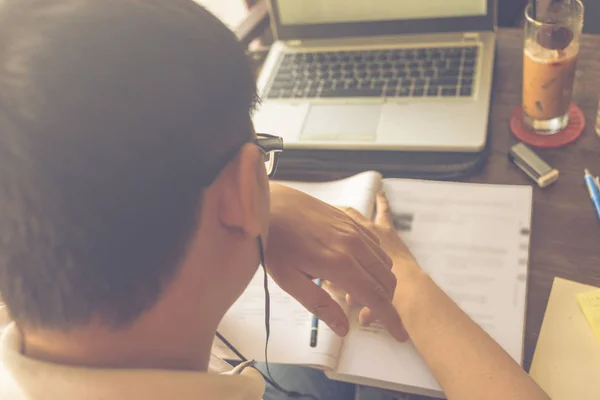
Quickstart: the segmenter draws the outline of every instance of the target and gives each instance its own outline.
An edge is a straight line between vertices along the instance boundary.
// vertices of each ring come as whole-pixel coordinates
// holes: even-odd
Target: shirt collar
[[[17,327],[13,322],[3,334],[0,340],[0,361],[22,392],[26,394],[26,399],[45,399],[49,398],[98,400],[103,399],[162,399],[166,398],[189,399],[212,398],[238,400],[259,400],[264,393],[265,383],[258,371],[243,364],[227,374],[212,374],[203,372],[148,369],[103,369],[67,366],[36,360],[23,355],[20,350],[22,339]]]

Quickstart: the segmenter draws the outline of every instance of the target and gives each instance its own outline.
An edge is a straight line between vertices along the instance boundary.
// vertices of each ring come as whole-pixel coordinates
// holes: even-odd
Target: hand
[[[356,221],[371,230],[379,239],[381,248],[389,254],[393,261],[393,265],[392,269],[396,276],[402,275],[399,271],[412,268],[419,268],[414,258],[395,230],[393,220],[392,212],[388,201],[384,193],[380,191],[376,198],[376,215],[374,221],[369,220],[355,210],[346,208],[343,210]],[[377,315],[369,308],[363,308],[359,315],[360,323],[365,326],[369,325],[377,319]],[[359,300],[348,294],[346,298],[350,305],[362,304]]]
[[[406,335],[399,317],[391,302],[396,284],[396,279],[390,270],[392,261],[379,245],[379,239],[372,232],[340,210],[303,193],[281,185],[272,184],[271,195],[271,220],[268,243],[265,256],[268,272],[280,286],[341,336],[348,333],[349,325],[346,315],[338,303],[323,289],[313,283],[313,279],[320,278],[328,281],[348,294],[369,309],[369,315],[375,315],[398,340],[406,340]]]

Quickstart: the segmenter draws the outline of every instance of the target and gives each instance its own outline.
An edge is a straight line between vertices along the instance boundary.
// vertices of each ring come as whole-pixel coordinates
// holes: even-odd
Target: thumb
[[[389,202],[384,192],[379,191],[376,197],[376,215],[374,220],[375,224],[381,226],[386,227],[393,228],[394,225],[393,220],[393,216]]]
[[[273,277],[281,288],[296,299],[299,302],[310,312],[326,324],[339,336],[345,336],[349,330],[349,322],[342,308],[331,296],[326,290],[316,284],[309,278],[297,270],[288,270],[284,276]]]

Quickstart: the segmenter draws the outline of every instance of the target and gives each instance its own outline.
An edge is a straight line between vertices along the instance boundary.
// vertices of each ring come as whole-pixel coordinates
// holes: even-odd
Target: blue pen
[[[318,330],[319,318],[315,315],[313,315],[312,318],[311,330],[310,343],[310,347],[314,347],[313,348],[317,346]],[[314,282],[319,286],[321,286],[321,279],[318,279]]]
[[[597,183],[597,179],[595,179],[586,168],[585,173],[585,179],[589,194],[596,211],[598,218],[600,218],[600,188]]]

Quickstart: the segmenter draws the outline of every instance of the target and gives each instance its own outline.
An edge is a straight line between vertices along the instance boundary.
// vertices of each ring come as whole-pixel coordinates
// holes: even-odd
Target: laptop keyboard
[[[467,47],[449,47],[398,49],[381,50],[298,53],[285,54],[267,94],[268,99],[373,97],[380,98],[438,97],[471,97],[474,87],[479,47],[469,46]]]

